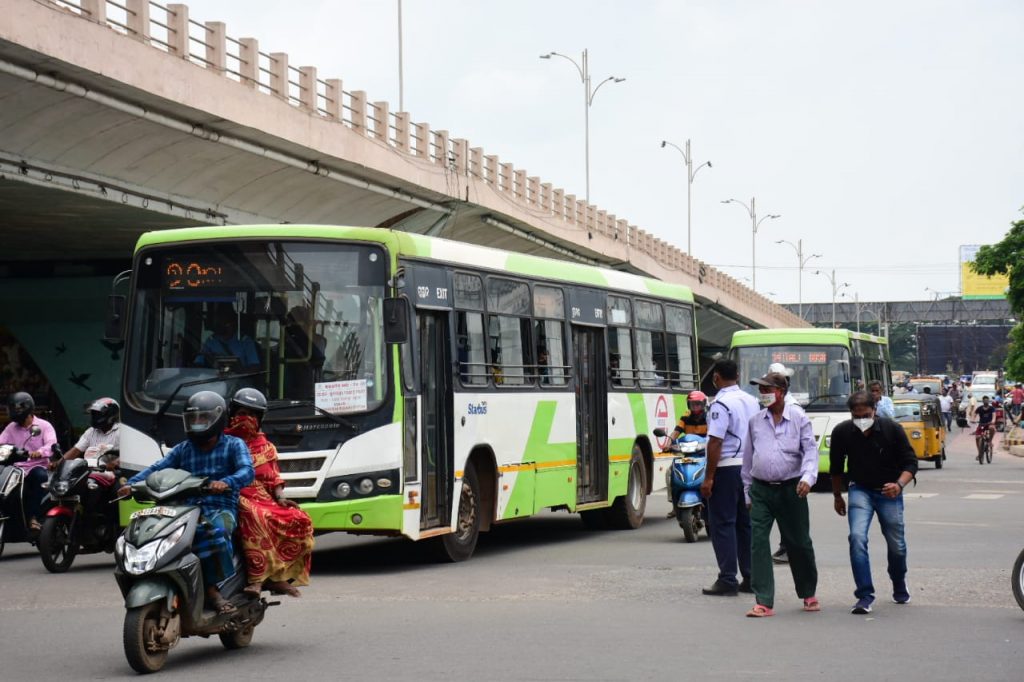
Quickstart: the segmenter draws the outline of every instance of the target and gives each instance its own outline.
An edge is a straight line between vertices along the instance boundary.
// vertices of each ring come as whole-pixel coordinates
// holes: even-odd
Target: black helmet
[[[95,401],[90,405],[89,410],[91,426],[104,432],[108,432],[119,419],[119,404],[113,399],[106,396]]]
[[[16,392],[9,395],[7,400],[8,412],[11,419],[20,424],[26,420],[34,411],[35,405],[33,397],[28,392]]]
[[[182,416],[185,432],[188,438],[195,443],[202,444],[221,434],[225,426],[227,415],[227,408],[224,398],[212,391],[200,391],[191,396],[187,401]]]
[[[252,412],[256,413],[258,423],[262,424],[263,419],[268,408],[267,399],[258,389],[247,387],[238,390],[231,399],[229,406],[229,416],[233,417],[238,408],[244,408]]]

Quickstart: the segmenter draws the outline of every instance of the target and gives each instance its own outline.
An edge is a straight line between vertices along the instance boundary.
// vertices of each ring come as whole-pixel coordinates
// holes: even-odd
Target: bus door
[[[421,518],[421,530],[450,524],[450,502],[453,477],[453,437],[452,428],[453,402],[450,345],[449,312],[417,310],[419,333],[421,392],[420,426]]]
[[[605,332],[604,328],[572,325],[572,339],[575,352],[574,364],[576,369],[575,386],[577,413],[577,504],[584,504],[608,499],[607,488],[608,470],[607,375],[605,367]]]

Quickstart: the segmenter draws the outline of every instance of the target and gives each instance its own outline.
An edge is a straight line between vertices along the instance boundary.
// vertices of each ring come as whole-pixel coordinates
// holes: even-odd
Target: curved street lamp
[[[803,319],[802,310],[802,272],[809,261],[815,258],[822,258],[821,254],[812,254],[805,257],[803,254],[802,243],[802,238],[795,244],[787,240],[777,240],[776,244],[787,244],[795,250],[798,258],[798,307],[800,319]]]
[[[724,204],[735,203],[743,207],[747,212],[751,219],[752,229],[752,287],[756,292],[756,235],[759,227],[762,222],[767,219],[776,219],[781,217],[781,214],[769,214],[759,219],[757,218],[756,209],[756,198],[752,198],[749,205],[736,199],[731,198],[720,202]]]
[[[690,150],[691,141],[688,138],[685,143],[685,150],[677,145],[666,140],[661,140],[661,148],[669,146],[677,150],[682,156],[687,168],[687,253],[692,256],[691,204],[691,189],[694,178],[701,168],[705,167],[712,168],[711,161],[706,161],[695,168],[693,167],[691,151]]]
[[[836,299],[838,292],[843,289],[851,286],[847,281],[837,285],[835,269],[833,269],[830,273],[820,270],[816,270],[814,274],[823,275],[828,279],[832,288],[832,325],[834,329],[836,325]]]
[[[610,76],[601,81],[596,87],[591,88],[592,83],[589,67],[588,49],[583,49],[580,63],[566,55],[554,51],[538,56],[542,59],[550,59],[554,57],[560,57],[572,63],[579,75],[584,88],[585,102],[585,160],[586,202],[590,204],[589,155],[589,112],[598,90],[608,82],[619,83],[625,81],[625,78]]]

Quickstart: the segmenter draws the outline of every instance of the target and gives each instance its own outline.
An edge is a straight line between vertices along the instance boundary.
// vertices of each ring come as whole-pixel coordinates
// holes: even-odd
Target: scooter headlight
[[[52,487],[52,491],[57,495],[64,495],[68,493],[69,487],[69,482],[61,480],[54,483]]]
[[[123,545],[124,555],[124,567],[127,572],[134,575],[141,575],[152,570],[160,559],[172,548],[176,545],[184,533],[186,525],[182,524],[172,533],[158,542],[151,542],[138,548],[125,541]]]

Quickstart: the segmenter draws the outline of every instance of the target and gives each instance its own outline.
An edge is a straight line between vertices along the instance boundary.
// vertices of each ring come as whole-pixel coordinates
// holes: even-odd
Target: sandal
[[[29,530],[32,532],[38,533],[42,530],[42,526],[40,522],[37,518],[32,518],[29,523]]]
[[[803,600],[803,611],[808,612],[817,612],[821,610],[820,601],[815,597],[810,597]]]
[[[756,604],[751,610],[746,613],[746,617],[753,618],[757,618],[770,617],[774,615],[773,609],[760,604]]]
[[[237,609],[234,604],[222,596],[219,596],[211,600],[214,608],[219,614],[229,614],[234,613]]]
[[[242,590],[244,594],[257,598],[259,597],[262,591],[262,587],[260,583],[254,583],[245,586]]]

